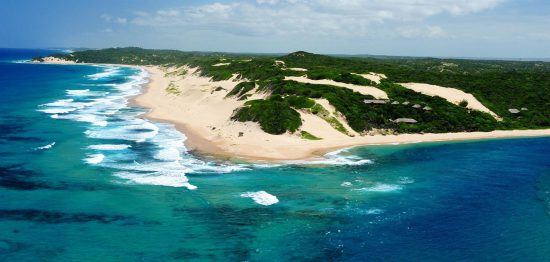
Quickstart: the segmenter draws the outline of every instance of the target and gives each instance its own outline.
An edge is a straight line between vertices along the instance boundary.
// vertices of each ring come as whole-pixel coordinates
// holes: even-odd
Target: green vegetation
[[[370,80],[358,75],[347,72],[340,72],[321,70],[314,70],[308,73],[308,78],[316,80],[326,79],[330,79],[339,82],[352,84],[359,85],[372,86],[376,86],[376,83]]]
[[[389,79],[383,81],[396,83],[413,82],[425,83],[456,88],[472,94],[482,103],[491,110],[505,119],[494,127],[499,129],[542,128],[550,126],[550,100],[547,95],[550,91],[550,63],[546,62],[501,61],[481,60],[418,58],[403,58],[387,57],[383,58],[363,57],[353,57],[343,58],[311,54],[303,52],[296,52],[279,59],[284,61],[288,67],[302,67],[314,71],[332,71],[336,70],[355,73],[368,72],[384,73]],[[508,108],[520,108],[523,107],[529,108],[529,112],[515,115],[508,112]]]
[[[311,140],[321,140],[322,138],[317,137],[313,135],[306,131],[302,131],[301,130],[300,135],[302,139]]]
[[[248,92],[256,87],[254,82],[242,82],[238,84],[226,95],[228,97],[235,96],[240,99]]]
[[[251,91],[272,94],[263,100],[247,101],[244,107],[236,110],[233,119],[239,121],[256,121],[268,133],[277,134],[296,131],[301,124],[300,116],[296,110],[306,110],[321,116],[336,129],[347,134],[343,124],[311,99],[326,98],[353,130],[362,133],[372,130],[391,130],[397,133],[483,131],[498,129],[550,128],[550,63],[536,62],[414,58],[336,57],[297,52],[282,56],[187,52],[168,50],[148,50],[137,48],[108,48],[110,49],[81,51],[70,54],[60,54],[55,57],[81,62],[127,64],[199,67],[202,75],[216,80],[226,80],[234,77],[246,81],[237,85],[228,95],[247,100]],[[456,88],[472,94],[488,108],[502,117],[504,121],[498,122],[488,114],[468,109],[466,100],[455,105],[441,98],[426,96],[395,84],[404,82],[419,82]],[[375,83],[356,74],[366,72],[384,73],[388,78],[376,86],[387,93],[390,99],[386,104],[364,104],[364,100],[374,98],[345,88],[325,85],[314,85],[283,80],[285,76],[307,76],[313,79],[326,79],[359,85],[375,85]],[[275,64],[275,60],[284,61],[287,68],[306,68],[307,72],[284,70]],[[396,118],[414,118],[417,124],[395,123]],[[509,112],[510,108],[528,108],[515,115]],[[220,62],[231,63],[226,66],[212,66]]]
[[[166,92],[168,92],[170,94],[176,95],[180,95],[181,93],[181,92],[173,82],[170,82],[168,86],[168,87],[165,88]]]
[[[299,113],[290,107],[290,105],[281,96],[272,96],[266,100],[253,100],[245,102],[245,106],[238,109],[233,114],[232,119],[240,122],[251,121],[258,122],[263,131],[272,134],[282,134],[288,131],[292,133],[296,131],[301,126],[302,122]]]
[[[289,105],[293,107],[293,108],[300,109],[310,108],[314,106],[316,102],[311,99],[301,96],[290,95],[290,96],[285,97],[285,101],[287,101]]]

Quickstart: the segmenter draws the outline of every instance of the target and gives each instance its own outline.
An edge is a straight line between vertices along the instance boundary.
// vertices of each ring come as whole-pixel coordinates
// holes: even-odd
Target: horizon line
[[[136,46],[115,46],[111,47],[94,48],[88,47],[0,47],[0,49],[40,50],[75,50],[79,51],[88,50],[98,50],[112,48],[127,48],[132,47],[151,50],[169,50],[185,52],[208,53],[236,54],[253,55],[285,55],[296,52],[305,52],[322,55],[341,57],[354,57],[359,58],[363,57],[380,58],[407,58],[430,59],[430,58],[437,59],[477,60],[488,60],[526,62],[550,62],[550,57],[495,57],[457,56],[440,56],[418,55],[419,56],[411,55],[389,55],[385,54],[353,53],[320,53],[309,51],[299,50],[288,52],[257,52],[235,51],[214,51],[210,50],[206,51],[196,50],[188,50],[169,48],[148,48]]]

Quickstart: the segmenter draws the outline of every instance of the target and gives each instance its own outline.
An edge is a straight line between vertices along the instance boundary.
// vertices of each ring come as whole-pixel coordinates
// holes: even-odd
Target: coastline
[[[75,63],[71,61],[56,60],[39,63],[66,65],[103,65],[129,67],[144,70],[148,73],[148,82],[142,88],[141,93],[130,99],[129,103],[149,109],[149,112],[140,116],[155,121],[173,124],[175,128],[186,136],[185,145],[188,150],[204,157],[251,162],[276,162],[296,160],[310,160],[321,158],[327,153],[342,149],[362,146],[377,145],[408,144],[412,143],[458,141],[515,138],[538,137],[550,136],[550,129],[526,130],[497,130],[489,132],[430,133],[420,134],[375,135],[350,137],[337,132],[325,122],[310,115],[300,113],[304,119],[303,128],[315,134],[321,134],[322,140],[305,140],[295,134],[271,135],[261,130],[258,124],[250,122],[243,123],[230,121],[233,110],[245,103],[232,98],[226,98],[225,94],[240,82],[232,79],[226,81],[214,82],[206,77],[199,76],[195,68],[185,68],[187,72],[184,77],[169,77],[166,72],[174,69],[164,69],[157,66],[150,66],[115,64]],[[165,89],[170,83],[175,83],[181,94],[176,96],[168,93]],[[225,91],[213,92],[219,86],[223,87]],[[254,99],[263,97],[254,94]]]
[[[238,83],[232,80],[217,82],[211,82],[209,78],[201,77],[194,73],[193,69],[186,69],[191,72],[182,79],[178,80],[167,77],[159,67],[149,66],[139,66],[149,73],[149,82],[144,88],[141,94],[132,99],[132,103],[151,110],[142,117],[157,121],[173,123],[177,129],[187,137],[185,144],[189,150],[210,156],[249,161],[270,161],[303,160],[318,158],[329,152],[340,149],[361,146],[391,144],[488,139],[550,136],[550,129],[530,130],[499,130],[487,132],[424,134],[379,135],[355,137],[349,137],[337,132],[323,132],[323,140],[305,140],[296,135],[285,134],[281,135],[271,135],[262,131],[256,123],[247,123],[235,122],[228,120],[233,110],[227,110],[242,105],[244,101],[239,101],[229,98],[225,98],[225,93],[212,95],[214,86],[230,87]],[[164,88],[175,81],[182,94],[175,96],[167,93]],[[304,124],[304,128],[312,128],[326,129],[322,123]]]

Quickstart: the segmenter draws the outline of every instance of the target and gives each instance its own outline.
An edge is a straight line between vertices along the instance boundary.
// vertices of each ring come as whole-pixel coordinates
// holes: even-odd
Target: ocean
[[[508,139],[360,147],[329,153],[324,160],[278,164],[256,164],[230,162],[191,155],[184,146],[185,136],[169,124],[139,118],[147,109],[132,106],[129,102],[147,81],[147,73],[134,68],[113,66],[31,64],[24,62],[35,56],[58,52],[54,50],[0,49],[0,261],[325,261],[487,261],[549,261],[550,255],[550,138]]]

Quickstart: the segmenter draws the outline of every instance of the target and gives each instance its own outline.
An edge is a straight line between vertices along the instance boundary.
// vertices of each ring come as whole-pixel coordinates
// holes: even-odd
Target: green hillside
[[[540,62],[497,61],[423,58],[362,58],[326,56],[302,52],[297,52],[282,56],[270,56],[239,54],[188,52],[169,50],[151,50],[136,48],[112,48],[108,49],[80,51],[70,54],[61,54],[56,56],[79,62],[174,66],[187,65],[200,68],[202,75],[211,77],[215,80],[229,79],[235,74],[246,81],[228,94],[246,101],[246,92],[268,92],[272,95],[264,100],[247,101],[244,107],[234,113],[233,120],[258,122],[264,131],[275,134],[296,131],[302,123],[297,110],[312,110],[314,103],[310,99],[324,98],[330,102],[354,130],[360,133],[376,129],[388,130],[394,133],[485,131],[500,129],[533,129],[550,128],[550,63]],[[441,98],[427,96],[407,89],[397,84],[405,82],[426,83],[456,88],[472,94],[488,108],[503,118],[500,122],[488,114],[452,104]],[[388,94],[390,100],[383,104],[363,102],[374,97],[357,93],[349,89],[330,85],[316,85],[283,80],[285,76],[304,76],[313,79],[328,79],[349,84],[375,86]],[[352,73],[365,73],[369,72],[382,73],[389,77],[378,84]],[[417,123],[408,123],[393,121],[402,118],[416,119]],[[513,114],[508,111],[512,108],[520,109],[519,113]],[[291,68],[302,68],[308,71],[296,71]]]

